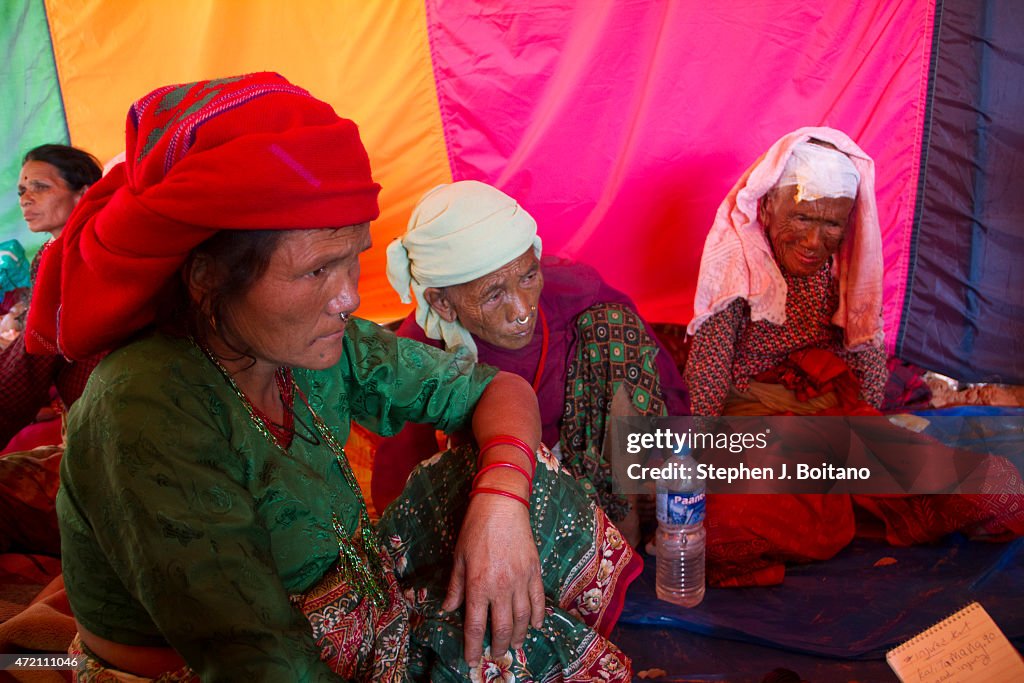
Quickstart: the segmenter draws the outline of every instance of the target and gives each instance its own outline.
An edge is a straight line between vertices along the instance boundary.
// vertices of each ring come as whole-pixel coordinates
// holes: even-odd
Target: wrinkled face
[[[50,232],[55,238],[59,235],[73,209],[87,188],[76,191],[71,189],[61,175],[57,167],[49,163],[40,161],[27,161],[23,167],[18,185],[18,194],[24,218],[30,230],[35,233]]]
[[[513,350],[525,347],[532,338],[538,318],[537,307],[543,286],[543,278],[539,261],[531,247],[523,255],[491,273],[470,282],[445,288],[445,297],[450,304],[454,317],[474,336],[498,347]]]
[[[340,313],[351,314],[360,304],[357,288],[360,271],[359,255],[371,246],[368,224],[334,229],[292,230],[284,234],[271,258],[266,272],[244,295],[230,305],[227,314],[241,341],[258,360],[276,366],[283,365],[313,369],[325,369],[339,362],[346,323],[339,318]]]
[[[759,206],[759,217],[766,230],[776,261],[783,271],[798,276],[807,276],[815,273],[823,267],[830,257],[837,252],[844,237],[855,199],[849,198],[822,198],[811,201],[796,201],[797,186],[788,186],[774,189],[766,195]]]

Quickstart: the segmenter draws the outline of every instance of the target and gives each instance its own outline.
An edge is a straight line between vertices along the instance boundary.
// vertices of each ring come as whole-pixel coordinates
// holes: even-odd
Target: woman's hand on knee
[[[523,645],[529,627],[539,628],[543,621],[545,601],[539,558],[529,522],[529,511],[517,501],[494,495],[477,495],[471,502],[456,546],[453,570],[443,607],[447,612],[456,609],[465,599],[464,656],[470,667],[479,664],[489,614],[491,630],[491,658],[503,656],[510,647],[516,649]]]

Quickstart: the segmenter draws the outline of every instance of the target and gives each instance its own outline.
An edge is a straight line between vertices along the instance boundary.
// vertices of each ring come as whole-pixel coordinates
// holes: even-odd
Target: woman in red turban
[[[629,677],[628,659],[595,631],[608,632],[629,573],[633,553],[567,477],[543,464],[537,402],[527,381],[396,336],[356,316],[360,254],[370,247],[369,223],[378,216],[377,191],[355,124],[276,74],[253,75],[160,88],[135,103],[129,112],[126,159],[87,193],[43,261],[29,321],[28,347],[76,358],[109,350],[70,416],[58,505],[66,589],[80,632],[71,648],[85,657],[84,681],[128,673],[158,680],[394,680],[507,673],[517,677],[620,680]],[[439,467],[426,467],[375,528],[343,450],[352,420],[378,433],[393,434],[409,421],[434,423],[444,430],[470,426],[482,453],[478,464],[468,448],[444,453]]]

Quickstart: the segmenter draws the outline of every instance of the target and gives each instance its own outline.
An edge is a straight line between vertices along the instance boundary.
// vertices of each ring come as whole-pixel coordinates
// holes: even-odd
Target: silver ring
[[[347,322],[349,318],[349,314],[348,314],[344,312],[340,312],[338,315],[339,319],[343,322]]]

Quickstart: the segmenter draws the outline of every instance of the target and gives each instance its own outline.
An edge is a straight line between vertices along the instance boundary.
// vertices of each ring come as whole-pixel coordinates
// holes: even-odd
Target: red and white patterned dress
[[[726,308],[707,319],[694,335],[685,370],[694,415],[720,415],[731,386],[743,393],[755,377],[782,364],[792,352],[807,348],[818,348],[830,351],[845,361],[861,384],[860,398],[877,408],[881,403],[887,376],[886,357],[883,347],[871,346],[859,351],[847,351],[843,345],[843,330],[832,323],[831,319],[838,306],[838,285],[828,263],[814,275],[801,277],[784,273],[787,289],[785,323],[779,325],[763,320],[751,321],[747,301],[737,298]]]

